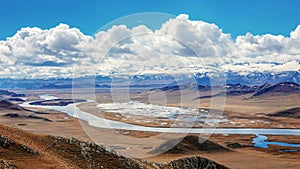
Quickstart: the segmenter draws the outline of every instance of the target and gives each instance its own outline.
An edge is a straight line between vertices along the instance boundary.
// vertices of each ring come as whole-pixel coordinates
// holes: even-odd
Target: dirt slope
[[[116,168],[129,169],[137,169],[144,168],[148,169],[155,168],[177,169],[182,168],[225,168],[225,167],[205,158],[199,157],[194,157],[181,159],[162,164],[148,162],[144,160],[128,158],[123,156],[112,150],[108,150],[104,147],[93,143],[83,142],[73,139],[68,139],[60,137],[38,135],[30,133],[11,127],[0,125],[0,168],[20,168],[24,169],[41,168],[72,168],[77,169],[92,168],[105,168],[112,169]]]

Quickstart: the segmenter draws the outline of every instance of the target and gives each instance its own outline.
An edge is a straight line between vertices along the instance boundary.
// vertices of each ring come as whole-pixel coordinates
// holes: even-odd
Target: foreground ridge
[[[195,169],[200,169],[205,168],[210,169],[227,168],[211,160],[201,157],[192,157],[175,160],[168,163],[155,163],[140,159],[126,157],[113,150],[109,150],[103,146],[90,142],[83,142],[73,138],[69,138],[69,139],[61,137],[47,136],[39,135],[27,132],[16,128],[0,125],[0,150],[3,154],[0,158],[0,168],[30,168],[34,167],[39,168],[76,168],[80,169],[89,168],[105,168],[112,169],[116,168],[131,169],[180,169],[184,168]]]

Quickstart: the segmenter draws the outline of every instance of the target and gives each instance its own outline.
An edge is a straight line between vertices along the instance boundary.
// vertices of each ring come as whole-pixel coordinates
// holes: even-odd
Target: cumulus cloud
[[[229,34],[224,34],[220,28],[214,24],[210,24],[202,21],[193,21],[189,20],[188,15],[181,14],[176,19],[171,19],[164,24],[161,29],[156,31],[164,35],[173,36],[196,52],[199,57],[205,57],[226,56],[233,51],[233,42]]]
[[[193,73],[213,70],[218,68],[222,71],[251,72],[262,72],[299,71],[300,49],[300,26],[290,33],[290,37],[286,37],[282,35],[273,35],[269,34],[261,35],[254,35],[250,33],[239,36],[234,40],[229,34],[225,33],[217,25],[201,21],[194,21],[189,19],[188,15],[181,14],[175,18],[169,20],[164,23],[160,29],[156,30],[151,30],[144,25],[140,25],[129,29],[124,25],[117,25],[106,31],[101,31],[92,36],[84,35],[79,29],[71,27],[65,24],[60,24],[56,27],[44,30],[37,28],[22,28],[15,35],[0,42],[0,77],[25,78],[42,78],[65,77],[72,77],[74,73],[80,76],[96,73],[107,75],[122,73],[142,73],[154,74],[163,73]]]
[[[244,67],[239,67],[242,65],[247,65],[244,70],[251,72],[255,71],[260,72],[267,71],[271,72],[294,71],[299,71],[300,49],[300,25],[295,30],[290,33],[290,37],[286,37],[282,35],[273,35],[269,34],[263,35],[252,35],[250,32],[243,36],[238,36],[235,43],[236,49],[235,55],[239,56],[236,60],[236,62],[240,62],[240,64],[234,68],[234,66],[227,65],[227,67],[233,70],[238,71]],[[255,65],[255,70],[253,67],[249,67],[250,64]]]
[[[42,30],[39,28],[23,28],[19,31],[12,37],[7,39],[5,45],[9,48],[12,55],[20,60],[25,63],[31,61],[34,63],[40,63],[46,61],[54,61],[59,62],[68,61],[78,54],[89,40],[91,37],[83,35],[80,30],[75,28],[71,28],[65,24],[61,24],[48,30]]]
[[[296,29],[290,33],[290,37],[293,39],[300,38],[300,25],[298,25]]]
[[[61,70],[63,70],[65,66],[73,63],[78,57],[82,56],[83,50],[93,38],[89,36],[84,35],[80,30],[75,28],[71,28],[65,24],[60,24],[53,28],[47,30],[43,30],[39,28],[23,28],[17,32],[14,36],[8,38],[4,41],[0,41],[0,52],[1,58],[0,62],[4,62],[8,68],[13,67],[19,68],[19,71],[13,71],[6,75],[10,77],[23,78],[30,78],[39,76],[44,77],[50,73],[40,72],[40,69],[47,69],[42,67],[48,66],[49,71],[55,67],[62,67]],[[58,72],[50,76],[52,77],[59,76],[61,72]],[[22,72],[22,74],[18,74],[17,72]]]

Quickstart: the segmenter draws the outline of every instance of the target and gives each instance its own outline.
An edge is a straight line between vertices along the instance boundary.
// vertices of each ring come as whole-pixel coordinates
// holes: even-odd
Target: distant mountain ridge
[[[18,97],[25,97],[25,95],[23,94],[19,94],[5,90],[0,90],[0,97],[3,96]]]
[[[226,96],[236,96],[249,94],[252,97],[259,97],[267,95],[280,95],[295,94],[299,94],[300,96],[300,85],[296,83],[292,82],[283,82],[274,85],[270,84],[257,85],[253,86],[244,85],[239,83],[237,84],[227,84],[223,86],[214,86],[214,87],[188,83],[189,84],[167,86],[160,88],[155,88],[150,91],[154,91],[171,92],[177,91],[184,90],[192,90],[205,91],[220,90],[219,93],[214,93],[216,94],[201,96],[194,99],[202,99],[216,97],[221,96],[225,97]]]
[[[205,73],[185,74],[172,75],[164,74],[141,75],[125,76],[112,76],[114,77],[106,76],[89,76],[71,79],[72,78],[60,78],[56,79],[52,78],[48,79],[14,79],[6,78],[0,79],[0,88],[5,89],[66,89],[74,87],[75,88],[83,88],[87,86],[91,87],[93,86],[97,88],[110,88],[111,86],[132,87],[160,87],[173,85],[180,84],[185,84],[191,82],[199,84],[204,86],[217,85],[219,84],[212,84],[212,80],[213,81],[220,79],[224,80],[220,83],[235,84],[241,84],[251,86],[260,86],[267,83],[272,85],[284,82],[300,83],[300,71],[285,71],[287,72],[273,73],[268,73],[254,72],[243,75],[236,72]]]
[[[300,85],[292,82],[284,82],[282,83],[281,83],[264,88],[255,93],[253,96],[260,96],[268,94],[287,94],[300,93]]]

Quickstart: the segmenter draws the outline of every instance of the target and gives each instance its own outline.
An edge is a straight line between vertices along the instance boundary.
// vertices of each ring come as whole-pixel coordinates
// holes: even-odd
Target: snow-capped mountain
[[[241,84],[251,86],[267,84],[277,84],[283,82],[292,82],[300,84],[300,71],[285,71],[287,72],[275,73],[269,73],[253,72],[243,75],[236,72],[207,73],[185,74],[170,75],[166,74],[141,75],[127,76],[115,76],[111,77],[107,76],[89,76],[72,79],[71,78],[49,79],[9,79],[11,78],[0,79],[0,88],[13,88],[36,89],[60,88],[85,87],[86,85],[98,87],[104,87],[106,88],[112,86],[129,87],[161,87],[169,85],[178,85],[182,84],[193,83],[201,85],[212,85]],[[211,83],[219,79],[224,79],[219,83]]]

